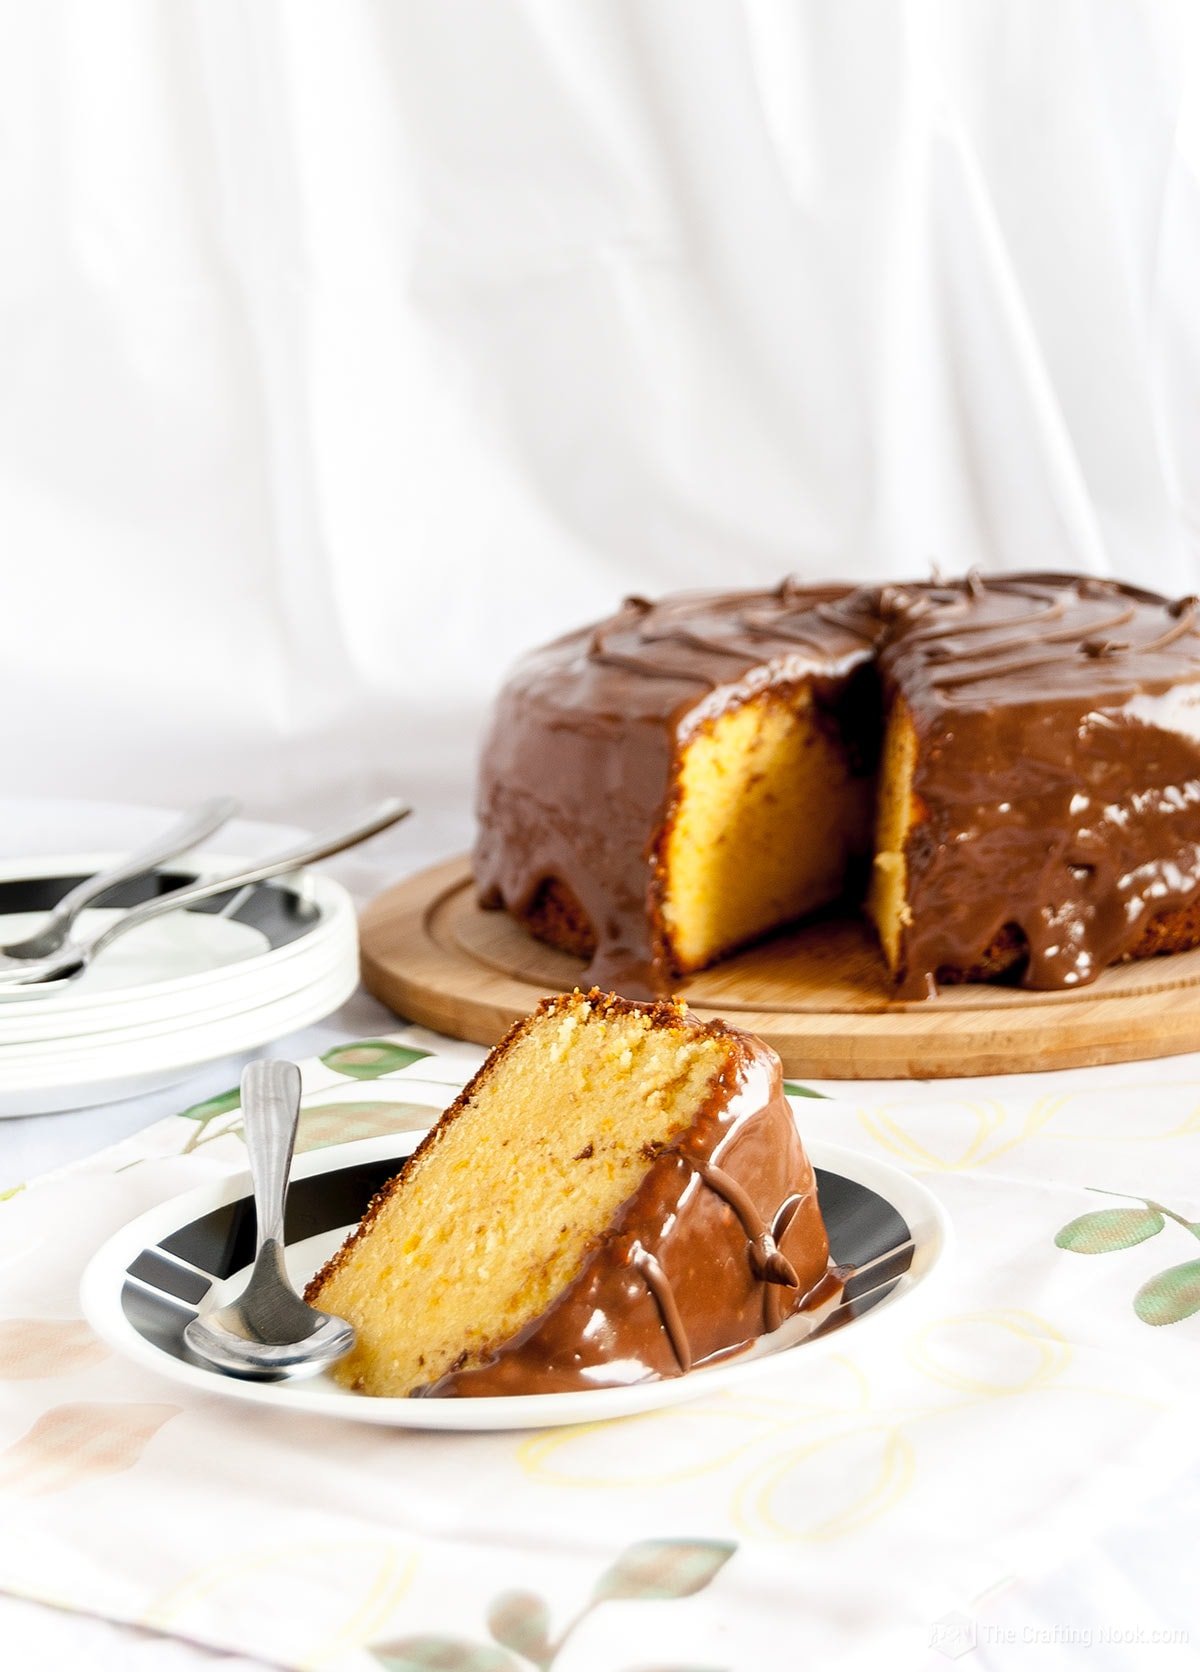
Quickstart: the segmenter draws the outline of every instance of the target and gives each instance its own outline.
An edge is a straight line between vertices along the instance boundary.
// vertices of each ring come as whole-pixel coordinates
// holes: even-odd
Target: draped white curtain
[[[4,0],[0,85],[0,693],[7,791],[172,802],[230,787],[260,814],[314,819],[396,782],[461,838],[480,718],[503,670],[521,648],[611,607],[622,593],[781,576],[911,576],[929,568],[1058,566],[1119,575],[1178,592],[1200,585],[1200,7],[1141,0],[180,0]]]

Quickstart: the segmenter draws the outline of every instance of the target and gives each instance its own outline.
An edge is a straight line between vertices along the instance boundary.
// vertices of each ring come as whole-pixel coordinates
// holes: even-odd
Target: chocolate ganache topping
[[[868,605],[850,602],[843,587],[798,588],[790,581],[771,591],[676,596],[655,604],[631,597],[611,619],[565,637],[523,658],[500,694],[481,762],[475,873],[483,905],[505,905],[522,918],[537,912],[549,884],[566,892],[584,914],[589,965],[581,980],[637,998],[664,996],[672,988],[669,960],[655,925],[656,856],[653,842],[670,803],[677,750],[703,722],[766,686],[816,676],[835,718],[852,699],[854,669],[868,669],[879,626]]]
[[[783,1088],[778,1057],[754,1037],[733,1030],[740,1044],[736,1063],[718,1078],[698,1119],[678,1142],[658,1151],[648,1174],[601,1241],[588,1252],[581,1273],[550,1308],[480,1366],[450,1372],[421,1391],[421,1396],[477,1396],[578,1390],[678,1375],[738,1351],[794,1314],[837,1299],[844,1274],[831,1270],[813,1169],[805,1154]]]
[[[673,976],[656,909],[658,841],[670,810],[679,753],[699,726],[764,688],[811,680],[816,701],[865,774],[875,770],[882,715],[902,703],[918,741],[913,785],[922,812],[906,847],[908,923],[901,997],[920,997],[937,981],[990,973],[999,948],[1018,979],[1032,988],[1082,985],[1113,961],[1200,940],[1200,613],[1194,598],[1173,601],[1115,582],[1058,574],[1029,574],[850,589],[785,582],[774,590],[628,599],[614,617],[526,656],[501,693],[481,768],[476,873],[482,900],[534,921],[548,889],[578,906],[581,948],[592,956],[584,979],[636,996],[669,992]],[[1183,938],[1179,914],[1198,913],[1191,939]]]
[[[885,699],[905,704],[918,741],[913,786],[924,816],[911,833],[906,853],[910,910],[901,996],[923,997],[928,981],[988,972],[997,948],[1012,957],[1022,985],[1053,989],[1084,985],[1117,960],[1190,944],[1200,937],[1200,921],[1184,921],[1200,900],[1200,640],[1195,599],[1173,601],[1110,581],[1032,574],[988,581],[974,593],[964,586],[911,591],[878,655]]]

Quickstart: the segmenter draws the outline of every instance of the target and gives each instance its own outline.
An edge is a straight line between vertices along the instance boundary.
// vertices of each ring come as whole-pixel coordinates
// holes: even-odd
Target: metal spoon
[[[221,1371],[246,1378],[274,1380],[315,1374],[351,1350],[355,1337],[353,1326],[343,1320],[310,1307],[297,1295],[285,1272],[284,1215],[288,1180],[299,1115],[302,1076],[294,1063],[280,1061],[257,1061],[247,1066],[241,1079],[241,1101],[257,1218],[257,1253],[249,1280],[239,1300],[190,1320],[183,1334],[187,1347]]]
[[[39,960],[49,957],[63,946],[78,915],[118,885],[146,874],[165,862],[190,850],[216,832],[239,811],[239,802],[232,797],[219,797],[205,802],[175,822],[160,836],[121,862],[82,881],[59,901],[39,930],[25,939],[0,947],[0,956],[12,959]]]
[[[352,847],[400,821],[412,810],[398,799],[388,798],[351,826],[342,827],[235,874],[196,882],[133,908],[89,942],[67,941],[57,953],[41,960],[24,960],[0,956],[0,1000],[7,1001],[36,998],[62,989],[84,972],[92,960],[121,936],[155,918],[204,900],[289,872]]]

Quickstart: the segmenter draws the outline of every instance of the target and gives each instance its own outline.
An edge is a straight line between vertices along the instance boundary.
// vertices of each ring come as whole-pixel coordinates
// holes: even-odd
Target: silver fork
[[[0,958],[41,961],[57,952],[66,941],[79,914],[120,884],[153,871],[160,865],[187,852],[216,832],[239,811],[239,802],[232,797],[219,797],[205,802],[175,822],[161,835],[117,864],[82,881],[59,901],[41,927],[27,938],[0,947]]]
[[[0,1000],[7,1002],[33,999],[64,988],[83,973],[96,957],[123,935],[160,916],[276,876],[283,875],[352,847],[402,820],[412,810],[397,798],[387,798],[350,826],[339,827],[297,847],[231,875],[199,881],[135,907],[87,943],[67,940],[58,952],[40,960],[24,960],[0,955]]]

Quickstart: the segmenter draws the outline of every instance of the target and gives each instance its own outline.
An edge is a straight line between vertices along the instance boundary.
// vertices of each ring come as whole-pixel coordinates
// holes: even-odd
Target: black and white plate
[[[329,1014],[351,994],[357,982],[357,937],[353,904],[342,886],[316,873],[302,872],[165,915],[120,939],[69,987],[0,1004],[0,1116],[42,1113],[103,1102],[177,1081],[200,1063],[253,1048]],[[112,854],[86,854],[0,864],[0,944],[12,943],[33,931],[52,907],[80,880],[113,863]],[[117,889],[103,907],[82,914],[75,934],[89,939],[131,906],[196,878],[228,874],[246,863],[238,858],[195,856]]]
[[[198,1390],[290,1410],[407,1428],[475,1430],[553,1426],[631,1415],[717,1392],[787,1364],[798,1370],[823,1351],[843,1351],[866,1326],[889,1316],[927,1287],[949,1249],[950,1231],[945,1212],[929,1190],[902,1172],[838,1146],[813,1141],[806,1145],[818,1173],[820,1196],[835,1263],[856,1269],[834,1310],[814,1334],[811,1319],[799,1316],[745,1352],[680,1377],[588,1391],[505,1397],[433,1399],[375,1398],[346,1392],[330,1378],[265,1384],[226,1377],[191,1356],[183,1342],[184,1327],[196,1312],[232,1299],[243,1286],[253,1254],[255,1219],[248,1174],[202,1187],[146,1213],[109,1240],[87,1267],[80,1292],[84,1314],[98,1335],[137,1363]],[[300,1156],[295,1163],[287,1215],[288,1269],[299,1289],[325,1261],[360,1217],[371,1197],[423,1135],[409,1132],[330,1147]]]

